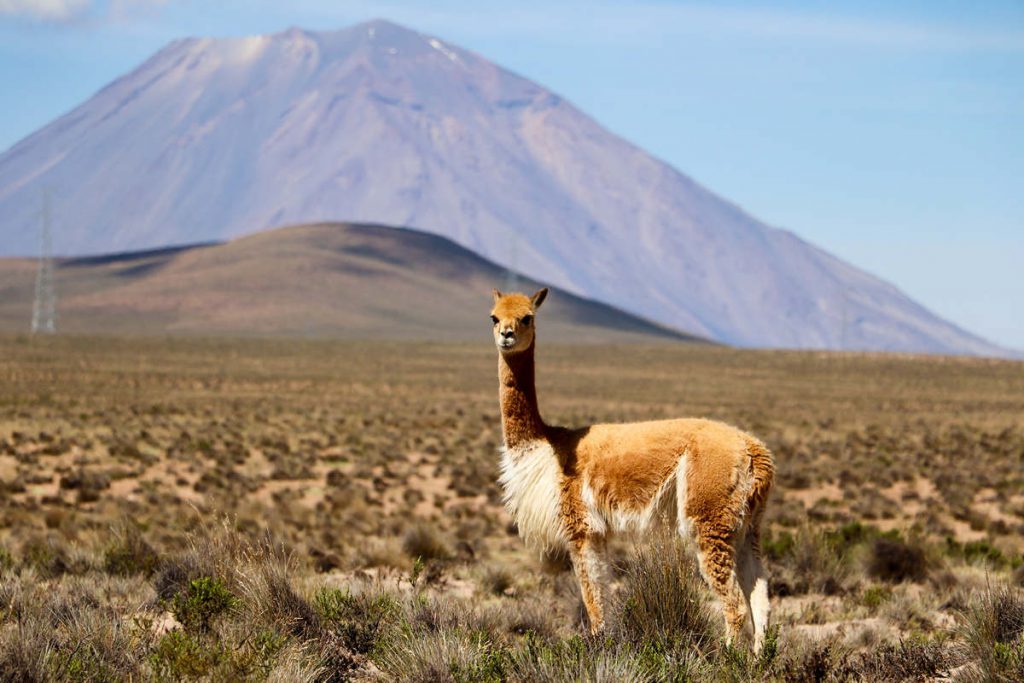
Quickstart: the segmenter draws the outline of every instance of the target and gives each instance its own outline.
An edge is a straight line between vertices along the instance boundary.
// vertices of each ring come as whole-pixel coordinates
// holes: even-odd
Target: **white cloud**
[[[67,21],[77,17],[89,10],[92,3],[90,0],[0,0],[0,16],[5,15],[19,16],[48,21]]]
[[[47,22],[67,22],[85,17],[116,20],[129,18],[140,11],[145,11],[165,5],[169,0],[0,0],[0,19],[4,16],[12,16]]]

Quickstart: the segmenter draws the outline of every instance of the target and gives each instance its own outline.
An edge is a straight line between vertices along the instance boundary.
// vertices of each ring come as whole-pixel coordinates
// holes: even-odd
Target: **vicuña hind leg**
[[[727,644],[733,644],[740,636],[747,618],[747,602],[740,584],[736,569],[736,551],[734,545],[735,532],[731,529],[720,529],[712,525],[698,525],[697,534],[701,572],[707,582],[722,602],[726,629]]]
[[[762,563],[756,529],[751,529],[741,544],[738,560],[741,586],[750,610],[753,632],[753,648],[755,653],[759,652],[762,646],[769,619],[769,608],[767,576]]]
[[[589,536],[570,543],[570,553],[573,565],[580,587],[582,596],[589,620],[591,633],[597,633],[602,629],[604,622],[603,612],[604,582],[606,571],[605,538],[600,536]]]
[[[768,601],[768,574],[765,570],[765,566],[761,559],[761,545],[759,541],[759,529],[753,527],[748,534],[743,544],[744,559],[743,566],[746,582],[749,582],[750,588],[743,586],[743,590],[746,594],[746,598],[751,606],[751,619],[754,623],[754,652],[760,652],[765,639],[765,633],[768,629],[768,618],[771,607]]]

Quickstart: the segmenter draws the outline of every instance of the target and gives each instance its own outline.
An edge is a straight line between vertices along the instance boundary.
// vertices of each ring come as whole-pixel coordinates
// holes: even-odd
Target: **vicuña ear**
[[[495,301],[498,301],[503,295],[497,288],[493,288],[495,289],[492,289],[492,294]]]
[[[536,310],[539,308],[545,299],[548,293],[548,288],[542,288],[535,293],[531,298],[531,304],[533,309]]]

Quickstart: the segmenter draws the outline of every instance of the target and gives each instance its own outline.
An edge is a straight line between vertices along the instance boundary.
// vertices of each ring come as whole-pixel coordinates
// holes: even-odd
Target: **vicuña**
[[[540,416],[535,387],[535,314],[548,293],[543,288],[531,297],[494,291],[493,334],[499,353],[500,401],[504,441],[500,480],[506,505],[526,542],[543,547],[568,549],[593,632],[603,626],[607,538],[619,531],[647,532],[660,519],[668,518],[684,539],[695,539],[701,574],[722,602],[728,640],[733,643],[748,622],[752,624],[754,651],[762,646],[769,615],[768,587],[759,546],[759,526],[775,472],[771,453],[761,441],[729,425],[704,419],[681,419],[622,424],[596,424],[578,429],[547,425]]]

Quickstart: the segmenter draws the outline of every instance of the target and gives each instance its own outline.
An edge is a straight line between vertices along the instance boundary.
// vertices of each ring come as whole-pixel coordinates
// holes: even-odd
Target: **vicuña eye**
[[[499,320],[497,316],[492,315],[490,318],[493,324],[496,325],[499,323]]]
[[[533,315],[528,315],[523,317],[521,322],[524,326],[528,326],[532,323],[533,319]]]

